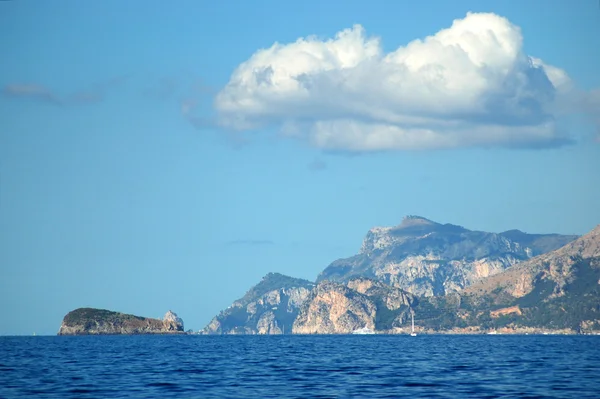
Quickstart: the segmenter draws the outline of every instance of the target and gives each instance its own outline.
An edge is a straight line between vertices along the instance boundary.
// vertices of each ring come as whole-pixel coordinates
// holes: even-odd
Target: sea
[[[157,336],[139,335],[135,336],[72,336],[0,337],[0,398],[365,398],[600,398],[600,336],[516,335],[359,335],[305,336],[296,335],[262,336],[205,336],[199,335]]]

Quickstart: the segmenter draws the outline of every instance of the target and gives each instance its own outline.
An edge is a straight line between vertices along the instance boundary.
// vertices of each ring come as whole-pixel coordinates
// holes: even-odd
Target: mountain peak
[[[241,303],[245,305],[250,302],[271,291],[296,287],[304,287],[311,288],[315,284],[307,280],[292,277],[275,272],[270,272],[263,277],[259,283],[252,287],[246,293],[239,301]]]
[[[600,225],[598,225],[588,233],[582,236],[578,239],[574,241],[564,248],[571,248],[572,252],[573,251],[579,252],[576,254],[582,256],[585,258],[597,257],[600,256]]]
[[[288,278],[288,276],[286,276],[280,273],[274,272],[270,272],[263,276],[262,281],[271,279],[280,278]]]
[[[401,224],[396,227],[400,228],[417,226],[432,225],[437,225],[438,223],[432,221],[424,217],[415,215],[406,215],[402,220]]]

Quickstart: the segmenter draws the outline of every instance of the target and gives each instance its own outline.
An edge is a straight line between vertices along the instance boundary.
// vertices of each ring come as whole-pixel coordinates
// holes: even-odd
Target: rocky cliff
[[[502,328],[506,330],[531,327],[551,329],[565,329],[575,332],[600,331],[600,225],[589,233],[557,250],[539,256],[514,266],[507,270],[471,286],[458,294],[437,298],[424,298],[417,307],[417,320],[433,329],[473,326],[484,328]]]
[[[256,285],[249,290],[244,296],[214,318],[200,333],[207,334],[290,334],[292,330],[292,325],[297,315],[299,309],[306,299],[314,286],[312,282],[306,280],[289,277],[278,273],[269,273]]]
[[[386,331],[402,328],[408,318],[407,314],[414,299],[411,295],[397,288],[366,278],[355,278],[344,284],[332,282],[322,282],[312,291],[301,308],[293,326],[293,334],[346,334],[365,327],[371,330]]]
[[[162,320],[131,315],[102,309],[84,308],[79,308],[68,313],[64,318],[59,330],[58,335],[92,335],[125,334],[161,334],[180,333],[184,331],[183,320],[174,313],[169,310]]]
[[[395,227],[377,227],[370,230],[364,240],[359,254],[349,258],[334,261],[317,277],[317,282],[328,281],[346,282],[355,277],[361,276],[373,278],[420,296],[440,296],[453,292],[457,292],[472,284],[499,273],[518,263],[545,252],[559,248],[578,237],[553,234],[543,235],[528,234],[515,230],[499,233],[472,231],[456,225],[442,224],[417,216],[410,216],[403,219],[401,224]]]
[[[561,296],[565,294],[564,288],[575,278],[576,269],[574,265],[585,259],[592,259],[600,257],[600,226],[598,226],[587,234],[557,250],[539,256],[530,260],[523,262],[504,272],[483,281],[465,290],[466,293],[489,294],[504,294],[517,298],[530,294],[540,282],[553,285],[552,291],[554,296]]]

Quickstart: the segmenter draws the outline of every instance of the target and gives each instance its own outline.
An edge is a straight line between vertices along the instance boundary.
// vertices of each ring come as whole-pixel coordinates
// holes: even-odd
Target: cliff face
[[[557,250],[537,257],[481,282],[464,291],[468,294],[482,295],[507,296],[514,298],[522,298],[531,294],[538,286],[543,285],[551,289],[549,293],[550,298],[563,296],[569,293],[567,287],[581,277],[584,263],[591,267],[590,274],[586,278],[593,278],[596,263],[600,256],[600,225],[589,233]]]
[[[351,279],[347,284],[328,282],[320,283],[310,294],[301,309],[293,325],[293,334],[346,334],[365,327],[371,330],[389,330],[403,326],[407,318],[407,313],[413,300],[412,296],[399,289],[365,278]]]
[[[486,328],[504,328],[531,327],[555,329],[564,329],[583,332],[600,330],[600,225],[589,233],[557,250],[544,254],[515,266],[503,272],[467,288],[458,295],[435,298],[425,298],[417,309],[417,319],[421,319],[432,328],[438,328],[461,326],[480,326]]]
[[[299,308],[305,301],[314,285],[309,281],[290,277],[275,273],[270,273],[264,277],[260,283],[250,289],[245,296],[235,302],[211,321],[200,333],[207,334],[287,334],[292,333],[292,325],[297,315]]]
[[[575,280],[578,269],[575,265],[581,263],[581,260],[593,260],[600,257],[600,226],[598,226],[589,233],[557,250],[539,256],[535,258],[519,264],[504,272],[483,281],[469,288],[464,292],[469,293],[489,294],[493,293],[497,294],[502,293],[519,299],[531,293],[539,283],[550,284],[554,287],[552,291],[554,296],[561,296],[565,294],[564,287]]]
[[[102,309],[84,308],[80,308],[68,313],[64,318],[59,330],[58,335],[97,335],[120,334],[157,334],[180,333],[184,331],[183,320],[174,313],[169,310],[163,320],[141,317]]]
[[[421,217],[406,217],[398,227],[377,227],[370,230],[364,240],[359,254],[349,258],[337,260],[328,266],[317,278],[317,282],[326,280],[344,282],[358,276],[370,277],[420,296],[439,296],[459,291],[483,279],[501,272],[520,262],[545,252],[556,249],[577,238],[576,236],[548,235],[533,235],[514,230],[499,234],[473,231],[454,225],[437,223]]]

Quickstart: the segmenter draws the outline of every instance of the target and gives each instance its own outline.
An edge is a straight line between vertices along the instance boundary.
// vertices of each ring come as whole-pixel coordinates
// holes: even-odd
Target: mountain
[[[346,334],[365,327],[374,330],[384,331],[401,328],[407,320],[407,315],[411,305],[414,301],[414,297],[408,293],[375,280],[360,277],[352,279],[345,284],[325,281],[315,287],[303,304],[293,325],[293,334]]]
[[[59,330],[58,335],[96,335],[119,334],[158,334],[181,333],[184,331],[183,322],[175,313],[168,311],[162,320],[131,315],[102,309],[86,308],[79,308],[68,313],[64,318]]]
[[[227,309],[214,318],[202,332],[208,334],[343,334],[366,328],[382,333],[399,333],[407,331],[411,312],[415,312],[416,329],[420,332],[479,333],[495,329],[501,332],[539,332],[548,330],[570,332],[600,332],[600,226],[582,237],[553,234],[529,234],[516,230],[499,233],[480,232],[449,224],[440,224],[418,216],[404,218],[400,225],[392,228],[373,228],[369,232],[358,255],[333,262],[320,274],[316,285],[308,281],[271,273]]]
[[[280,334],[292,332],[292,325],[298,313],[299,308],[306,299],[315,284],[309,281],[290,277],[277,273],[268,273],[258,284],[254,286],[240,299],[235,301],[232,305],[215,317],[201,332],[205,334]]]
[[[334,261],[317,277],[317,282],[328,281],[345,282],[355,277],[370,277],[420,296],[442,296],[448,293],[457,292],[485,278],[499,273],[518,263],[544,253],[561,247],[577,238],[577,236],[552,234],[545,235],[524,233],[518,230],[512,230],[501,233],[493,233],[469,230],[463,227],[450,224],[442,224],[417,216],[406,216],[401,224],[395,227],[375,227],[370,230],[363,241],[359,254],[351,257]]]
[[[467,288],[462,293],[439,298],[422,298],[417,308],[417,322],[428,328],[438,329],[473,326],[484,328],[502,328],[506,330],[529,328],[562,329],[575,332],[600,331],[600,225],[594,230],[561,248],[520,263],[501,273],[497,274]]]

